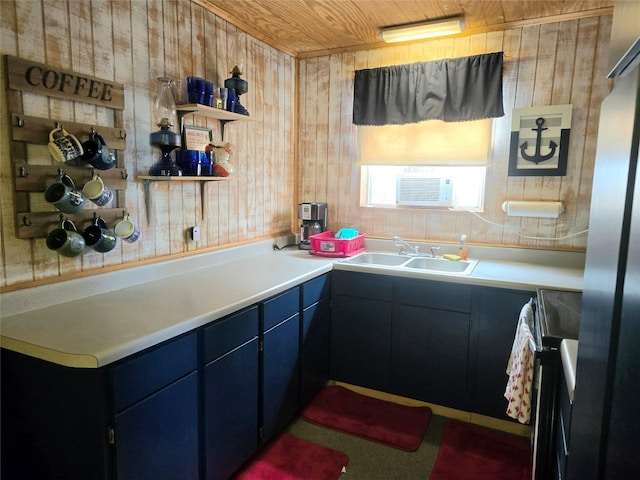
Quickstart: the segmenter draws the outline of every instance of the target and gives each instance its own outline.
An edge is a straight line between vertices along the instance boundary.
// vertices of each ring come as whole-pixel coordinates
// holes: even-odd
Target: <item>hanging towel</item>
[[[531,409],[531,397],[534,361],[533,337],[529,327],[530,321],[533,316],[533,308],[527,303],[521,310],[515,337],[506,371],[509,376],[504,395],[508,402],[507,415],[523,424],[529,424]]]

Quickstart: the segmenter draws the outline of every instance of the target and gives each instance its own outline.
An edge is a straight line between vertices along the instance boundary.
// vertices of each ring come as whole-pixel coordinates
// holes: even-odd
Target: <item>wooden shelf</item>
[[[198,181],[202,182],[215,181],[228,181],[232,179],[232,177],[200,176],[140,176],[140,175],[136,177],[141,180],[150,181]]]
[[[219,120],[221,124],[221,133],[224,141],[224,127],[226,123],[233,121],[255,121],[251,117],[216,108],[201,104],[182,104],[176,106],[179,121],[180,131],[183,132],[183,116],[191,114],[196,114],[202,116]],[[228,181],[233,179],[233,177],[198,176],[161,176],[137,175],[138,179],[144,181],[147,222],[150,223],[151,200],[150,183],[171,181],[175,182],[194,181],[200,182],[201,212],[201,217],[204,217],[204,188],[205,183],[213,181]]]
[[[150,224],[151,198],[150,184],[153,182],[157,182],[174,181],[172,182],[197,181],[200,183],[201,211],[201,218],[204,218],[204,202],[205,198],[204,184],[213,181],[229,181],[234,177],[196,176],[160,176],[138,175],[137,178],[144,181],[145,201],[147,224]]]
[[[233,121],[254,121],[256,120],[246,115],[239,114],[222,109],[216,108],[201,104],[183,104],[176,106],[178,121],[181,133],[183,130],[183,116],[190,114],[195,114],[219,120],[221,127],[221,137],[224,142],[224,132],[226,124]]]
[[[181,114],[196,114],[224,121],[241,121],[243,120],[256,121],[249,116],[235,113],[222,109],[220,109],[200,104],[182,104],[176,106],[176,110]]]

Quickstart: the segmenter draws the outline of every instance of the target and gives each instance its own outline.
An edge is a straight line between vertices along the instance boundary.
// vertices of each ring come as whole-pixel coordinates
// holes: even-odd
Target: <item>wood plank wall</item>
[[[607,58],[611,24],[610,15],[474,35],[453,39],[435,40],[373,50],[341,53],[299,60],[299,177],[297,196],[299,201],[328,202],[330,228],[354,227],[370,236],[387,238],[398,235],[408,239],[457,243],[461,233],[467,233],[469,243],[508,246],[523,246],[547,249],[585,251],[587,234],[559,240],[542,240],[527,237],[561,237],[587,229],[600,104],[612,87],[606,77]],[[356,164],[356,127],[351,123],[354,70],[487,53],[504,50],[504,105],[506,116],[496,120],[492,153],[486,183],[484,218],[499,225],[491,225],[470,213],[419,209],[366,208],[360,206],[360,172]],[[566,177],[507,177],[512,110],[516,108],[571,103],[573,111],[567,173]],[[558,219],[507,217],[501,209],[503,200],[562,200],[566,210]]]
[[[272,236],[291,230],[295,179],[294,159],[295,59],[250,37],[190,0],[90,0],[3,0],[0,4],[0,52],[121,83],[125,86],[124,122],[127,132],[126,167],[129,173],[127,210],[142,229],[142,239],[134,244],[120,243],[114,251],[104,254],[90,251],[75,259],[62,258],[46,248],[45,239],[19,240],[15,234],[9,120],[7,109],[5,62],[0,68],[1,139],[0,146],[0,226],[1,248],[0,289],[7,290],[86,275]],[[199,182],[160,182],[152,184],[151,223],[147,224],[143,183],[135,176],[144,175],[159,157],[159,151],[149,145],[149,133],[158,129],[152,122],[152,106],[156,93],[158,75],[182,80],[189,75],[205,76],[220,86],[235,64],[243,61],[250,91],[240,99],[255,121],[226,124],[225,135],[233,149],[234,180],[226,182],[210,182],[205,185],[204,219],[201,215]],[[42,117],[58,117],[80,122],[103,124],[108,117],[100,108],[23,93],[24,114]],[[219,121],[192,116],[187,118],[189,123],[211,129],[215,140],[221,140]],[[52,164],[46,145],[29,150],[29,163]],[[194,224],[201,227],[201,240],[197,244],[188,240],[187,231]],[[44,209],[52,208],[36,195],[31,201]]]

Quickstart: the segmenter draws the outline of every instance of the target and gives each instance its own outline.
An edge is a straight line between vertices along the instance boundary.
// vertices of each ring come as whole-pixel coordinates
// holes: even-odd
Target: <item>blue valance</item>
[[[467,57],[360,70],[355,71],[354,92],[353,123],[357,125],[395,125],[420,122],[426,120],[439,120],[447,122],[469,121],[503,116],[502,82],[503,52],[498,52]]]

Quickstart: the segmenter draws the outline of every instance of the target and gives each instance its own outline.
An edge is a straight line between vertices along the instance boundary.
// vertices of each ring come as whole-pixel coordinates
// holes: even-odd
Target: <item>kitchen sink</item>
[[[408,257],[395,254],[375,253],[362,253],[345,261],[352,264],[380,265],[378,266],[398,266],[408,261]]]
[[[466,275],[470,274],[477,263],[477,260],[453,261],[441,258],[419,257],[412,259],[403,266],[405,267],[415,269],[451,273],[462,274]]]
[[[455,261],[448,260],[441,257],[419,257],[387,253],[366,252],[344,260],[344,263],[360,265],[387,267],[395,267],[401,269],[405,269],[422,270],[426,272],[436,272],[459,275],[469,275],[477,264],[477,260]]]

